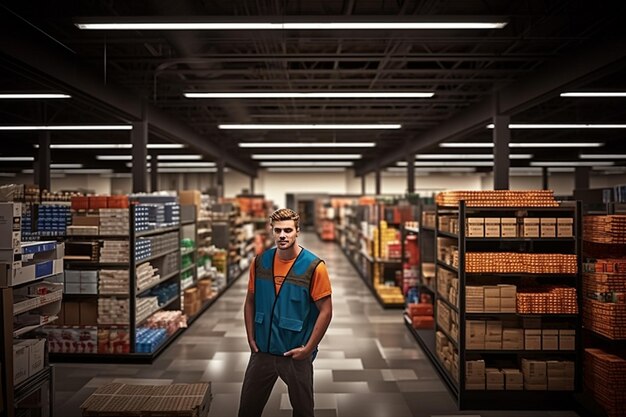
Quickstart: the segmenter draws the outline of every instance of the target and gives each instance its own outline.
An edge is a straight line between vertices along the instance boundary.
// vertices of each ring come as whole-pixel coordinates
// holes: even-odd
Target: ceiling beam
[[[604,76],[626,65],[626,39],[617,39],[580,47],[577,52],[547,63],[528,77],[503,87],[498,91],[501,114],[513,115],[552,98],[569,87],[579,85]],[[492,98],[490,97],[462,111],[436,127],[420,135],[407,139],[404,146],[382,156],[377,160],[356,167],[355,174],[359,176],[375,171],[377,166],[387,166],[404,159],[407,154],[417,153],[421,150],[444,141],[458,139],[483,129],[493,116]]]
[[[142,99],[136,95],[97,76],[88,69],[84,68],[82,63],[76,56],[64,51],[56,52],[54,47],[32,37],[15,24],[4,24],[0,38],[0,56],[5,55],[15,65],[50,84],[56,84],[59,89],[98,105],[105,112],[110,113],[130,122],[140,120],[142,116]],[[185,123],[166,114],[153,105],[147,104],[148,123],[150,128],[171,139],[189,146],[217,160],[222,159],[226,165],[247,175],[256,175],[256,169],[250,164],[225,152],[208,138],[197,133]]]

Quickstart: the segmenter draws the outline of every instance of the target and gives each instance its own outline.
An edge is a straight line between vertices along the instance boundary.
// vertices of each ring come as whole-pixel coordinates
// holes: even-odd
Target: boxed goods
[[[485,218],[471,217],[467,218],[466,233],[466,237],[470,238],[479,237],[485,237]]]
[[[575,339],[576,330],[562,329],[559,332],[559,350],[575,350],[575,345],[576,341]]]
[[[524,329],[514,329],[504,328],[502,331],[502,349],[507,350],[524,350]]]
[[[486,384],[485,363],[482,359],[477,361],[466,361],[465,390],[485,390]]]
[[[480,286],[466,286],[466,312],[484,312],[484,287]]]
[[[486,390],[504,390],[505,383],[504,379],[504,375],[499,369],[493,368],[486,368]]]
[[[573,237],[573,218],[557,218],[557,237],[564,238]]]
[[[30,343],[26,340],[16,340],[13,344],[13,380],[15,385],[19,384],[24,381],[28,378],[29,374],[30,362],[29,364],[30,356]]]
[[[501,238],[517,238],[517,229],[518,227],[517,222],[517,218],[513,217],[514,218],[501,218]]]
[[[522,360],[522,370],[524,381],[524,388],[527,390],[547,390],[547,367],[545,361],[531,360],[524,358]]]
[[[492,350],[498,350],[502,349],[502,322],[498,321],[486,321],[485,349]]]
[[[484,219],[484,223],[485,235],[486,238],[501,238],[501,227],[500,218],[496,217],[490,217]]]
[[[559,329],[542,329],[542,350],[559,350]]]
[[[538,238],[540,235],[540,218],[522,218],[522,236],[526,238]]]
[[[524,342],[525,350],[542,350],[542,329],[524,329]]]
[[[522,372],[518,369],[503,369],[502,371],[504,375],[505,385],[505,390],[523,390],[523,383],[524,381]]]
[[[434,328],[434,320],[433,316],[413,316],[412,319],[412,324],[413,328],[420,329],[430,329]]]
[[[435,201],[437,205],[449,207],[457,206],[462,199],[468,207],[557,207],[559,204],[554,198],[553,190],[490,190],[488,191],[447,191],[437,194]]]
[[[466,349],[470,350],[475,349],[485,349],[485,339],[486,327],[484,321],[478,321],[466,320]]]
[[[540,220],[541,232],[540,236],[543,238],[552,238],[556,237],[556,218],[541,218]]]

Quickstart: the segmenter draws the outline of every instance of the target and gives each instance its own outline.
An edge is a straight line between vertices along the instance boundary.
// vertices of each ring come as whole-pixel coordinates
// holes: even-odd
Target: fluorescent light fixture
[[[353,162],[347,161],[336,161],[316,162],[306,161],[308,162],[300,161],[291,161],[287,162],[260,162],[260,167],[348,167],[353,165]]]
[[[216,163],[214,162],[159,162],[157,167],[216,167]]]
[[[96,159],[98,160],[107,161],[131,161],[132,159],[132,155],[96,155]],[[150,160],[152,156],[148,155],[147,154],[147,159]]]
[[[442,162],[435,161],[416,161],[413,166],[420,167],[452,167],[456,166],[477,167],[489,167],[494,166],[494,161],[440,161]],[[406,161],[399,161],[395,164],[398,166],[406,166],[408,165]]]
[[[83,168],[83,164],[78,163],[74,164],[75,163],[52,163],[49,168],[66,169],[70,169]]]
[[[51,169],[50,172],[52,174],[106,174],[111,173],[114,171],[111,169]],[[32,169],[24,169],[22,173],[26,174],[30,174],[34,173]]]
[[[596,167],[592,168],[593,170],[612,171],[618,172],[625,171],[626,171],[626,166],[610,166],[608,167]]]
[[[318,173],[339,172],[345,172],[346,168],[338,167],[321,167],[315,168],[299,167],[301,168],[295,167],[271,167],[266,169],[269,172],[288,172],[295,173],[293,172],[312,173]]]
[[[110,174],[105,176],[109,178],[132,178],[132,173],[112,173]]]
[[[531,166],[543,167],[547,167],[572,166],[572,167],[579,166],[586,166],[590,167],[597,166],[613,166],[615,162],[603,161],[539,161],[535,162],[530,162]]]
[[[359,154],[253,154],[251,159],[258,159],[256,160],[267,159],[276,159],[280,160],[287,159],[327,159],[331,160],[354,159],[361,159],[363,155]]]
[[[0,177],[15,177],[16,175],[16,173],[0,173]]]
[[[429,98],[433,96],[434,92],[351,92],[347,91],[341,92],[326,91],[324,92],[228,92],[210,93],[194,92],[184,93],[185,97],[190,98],[209,98],[228,99],[233,98],[237,99],[248,98]]]
[[[585,128],[594,129],[619,129],[626,128],[626,124],[528,124],[523,123],[519,124],[509,124],[509,129],[581,129]],[[486,128],[492,129],[494,128],[494,124],[488,124]]]
[[[562,97],[626,97],[626,92],[567,92],[559,94]]]
[[[35,158],[31,156],[21,156],[17,157],[0,157],[0,161],[3,162],[32,162],[36,159]]]
[[[306,143],[300,142],[284,143],[258,142],[254,143],[250,142],[251,143],[239,143],[239,147],[244,148],[362,148],[369,148],[377,146],[375,142],[337,142],[329,143],[307,142]]]
[[[213,168],[208,167],[204,168],[165,168],[161,169],[159,168],[158,172],[161,173],[215,173],[217,172],[217,168]],[[227,171],[226,168],[225,171]]]
[[[157,144],[147,144],[147,148],[150,149],[177,149],[184,148],[187,146],[182,144],[164,143],[159,143]]]
[[[416,168],[413,170],[417,173],[442,172],[466,173],[470,173],[475,172],[475,168],[467,167],[452,167],[446,168],[436,167],[424,168]],[[389,167],[386,171],[395,172],[402,172],[407,173],[407,167]]]
[[[606,145],[601,142],[591,142],[585,143],[581,142],[573,143],[569,143],[565,142],[561,143],[554,143],[513,142],[509,143],[509,148],[567,148],[574,147],[572,148],[583,147],[600,147]],[[492,142],[462,143],[455,142],[453,143],[440,143],[438,147],[449,148],[493,148],[494,144]]]
[[[132,149],[132,144],[51,144],[49,149]],[[36,143],[34,146],[37,148],[40,146]]]
[[[23,93],[21,94],[0,94],[0,99],[54,99],[67,98],[71,98],[71,96],[67,94],[49,93]]]
[[[478,159],[493,159],[495,155],[491,154],[422,154],[418,155],[417,154],[415,159],[420,160],[436,160],[459,159],[467,160]],[[510,154],[509,157],[511,159],[532,159],[533,155],[531,154]]]
[[[309,130],[323,130],[327,129],[346,130],[367,130],[394,129],[399,129],[403,126],[400,124],[220,124],[217,128],[225,130],[288,130],[292,129]]]
[[[400,30],[477,29],[501,29],[507,25],[508,21],[490,21],[486,19],[476,18],[476,21],[462,21],[458,19],[447,21],[428,21],[364,22],[343,22],[339,21],[331,22],[206,22],[147,22],[133,21],[105,22],[79,22],[74,24],[81,30]]]
[[[98,130],[110,130],[114,131],[119,130],[132,130],[132,125],[54,125],[56,126],[48,125],[27,126],[21,125],[16,125],[12,126],[0,126],[0,131],[44,131],[48,130],[53,131],[70,131],[75,130],[80,131],[87,130],[85,131]]]
[[[542,175],[543,167],[510,167],[509,170],[512,175]],[[574,172],[575,169],[572,167],[549,167],[549,173],[564,172]]]
[[[201,160],[203,157],[203,155],[195,154],[189,154],[185,155],[181,154],[182,155],[159,155],[157,156],[157,160]]]
[[[580,153],[579,158],[584,159],[626,159],[626,154],[581,154]]]

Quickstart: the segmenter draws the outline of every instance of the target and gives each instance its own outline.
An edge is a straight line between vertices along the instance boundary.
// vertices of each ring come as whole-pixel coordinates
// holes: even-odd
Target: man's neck
[[[283,250],[277,249],[277,256],[282,260],[290,260],[295,258],[298,256],[302,249],[296,242],[289,249]]]

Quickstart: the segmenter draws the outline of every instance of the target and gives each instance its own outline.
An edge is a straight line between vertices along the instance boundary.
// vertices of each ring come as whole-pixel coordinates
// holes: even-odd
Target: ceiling
[[[441,142],[490,142],[493,131],[485,127],[494,114],[494,97],[499,97],[501,114],[510,115],[512,123],[626,123],[626,98],[560,98],[562,91],[624,91],[626,48],[617,47],[623,44],[623,6],[580,1],[394,0],[294,1],[238,0],[124,1],[120,0],[41,2],[36,9],[26,2],[3,1],[0,53],[0,92],[69,92],[73,98],[58,100],[0,100],[0,125],[65,124],[122,124],[137,121],[143,108],[149,108],[150,142],[185,143],[189,148],[166,153],[201,153],[207,161],[223,160],[228,166],[253,176],[260,164],[251,154],[268,153],[361,154],[353,164],[358,175],[380,168],[391,166],[413,154],[434,153],[466,154],[492,152],[488,149],[438,147]],[[118,22],[128,18],[143,22],[184,20],[239,21],[407,21],[461,16],[467,19],[500,18],[509,23],[502,29],[442,30],[215,30],[164,31],[160,30],[96,31],[78,29],[74,23],[81,21]],[[623,129],[540,129],[511,131],[511,142],[603,142],[604,146],[592,149],[512,148],[511,153],[532,153],[532,161],[577,160],[580,152],[617,155],[623,148]],[[382,92],[434,92],[433,98],[328,98],[188,99],[184,92],[271,92],[369,91]],[[220,130],[218,124],[402,124],[401,130]],[[53,163],[80,161],[89,168],[112,168],[120,172],[130,172],[125,162],[97,161],[95,154],[122,154],[130,151],[52,150]],[[238,147],[244,142],[371,142],[377,143],[374,148],[252,149]],[[52,143],[129,143],[129,131],[115,132],[53,132]],[[0,139],[12,144],[0,150],[0,156],[32,155],[37,132],[0,132]],[[27,162],[1,162],[4,172],[29,167]],[[529,160],[512,160],[512,166],[529,166]],[[613,157],[604,159],[621,166],[626,160]]]

